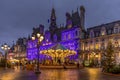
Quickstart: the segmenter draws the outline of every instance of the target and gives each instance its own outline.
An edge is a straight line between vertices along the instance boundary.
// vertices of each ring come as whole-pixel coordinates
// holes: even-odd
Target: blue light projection
[[[62,35],[61,38],[62,36],[62,41],[59,43],[71,50],[73,50],[77,52],[77,54],[75,55],[69,56],[70,59],[78,59],[78,55],[80,47],[79,44],[80,46],[79,42],[80,38],[80,34],[78,33],[79,31],[79,27],[75,27],[62,31]],[[77,31],[77,35],[76,33]]]
[[[32,60],[36,59],[37,55],[37,40],[31,41],[33,40],[29,40],[27,43],[27,56],[28,60]]]
[[[37,40],[31,41],[33,40],[29,40],[27,44],[28,44],[27,47],[27,56],[28,60],[35,60],[37,57],[37,49],[38,51],[37,46]],[[41,50],[45,50],[50,49],[50,47],[54,45],[52,42],[44,41],[40,44],[42,45],[39,47],[39,54]],[[46,55],[40,54],[40,61],[42,61],[46,59],[51,59],[51,57]]]
[[[80,47],[79,45],[80,35],[78,32],[79,32],[78,29],[79,31],[79,27],[75,27],[62,31],[61,38],[62,40],[60,42],[56,42],[59,43],[69,49],[72,50],[76,51],[78,53],[75,55],[69,56],[67,57],[71,60],[75,60],[78,59],[78,55]],[[29,42],[28,40],[27,51],[27,56],[28,60],[33,60],[37,58],[37,40],[34,41],[30,40]],[[48,50],[49,49],[56,44],[57,43],[55,43],[51,41],[46,38],[41,44],[41,47],[40,45],[39,50]],[[46,55],[40,54],[40,61],[42,61],[48,59],[53,59],[51,57]]]

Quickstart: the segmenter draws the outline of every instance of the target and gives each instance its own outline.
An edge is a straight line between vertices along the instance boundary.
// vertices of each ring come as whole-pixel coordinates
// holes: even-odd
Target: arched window
[[[54,42],[57,42],[57,36],[58,35],[54,34]]]
[[[71,39],[71,36],[69,32],[68,37],[68,39]]]
[[[78,33],[76,29],[75,33],[77,37],[78,35]]]
[[[105,45],[103,41],[101,44],[101,49],[105,49]]]
[[[119,24],[115,24],[114,29],[114,33],[119,33]]]
[[[49,31],[46,31],[45,34],[45,40],[50,40],[50,37],[51,35]]]
[[[94,33],[92,29],[90,32],[90,38],[94,38]]]
[[[101,35],[106,35],[106,31],[105,27],[102,27],[101,30]]]
[[[115,27],[114,29],[114,33],[118,33],[118,27]]]

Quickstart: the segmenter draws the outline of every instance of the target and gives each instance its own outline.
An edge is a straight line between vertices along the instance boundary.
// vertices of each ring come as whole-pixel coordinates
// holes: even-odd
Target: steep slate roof
[[[94,37],[96,37],[100,36],[101,32],[101,28],[104,27],[105,27],[106,31],[106,33],[107,35],[112,34],[113,34],[114,30],[114,27],[116,23],[120,25],[120,20],[117,21],[116,21],[109,23],[103,24],[98,26],[90,27],[92,28],[87,28],[87,39],[90,34],[90,32],[92,29],[94,33]],[[111,33],[108,32],[111,30]],[[98,34],[98,35],[97,36],[97,34]]]

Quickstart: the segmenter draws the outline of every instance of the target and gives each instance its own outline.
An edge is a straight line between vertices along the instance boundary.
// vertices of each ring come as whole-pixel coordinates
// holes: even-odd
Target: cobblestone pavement
[[[115,76],[101,73],[101,70],[97,68],[87,68],[83,69],[43,69],[41,70],[41,74],[37,75],[39,74],[36,74],[32,71],[28,71],[16,69],[10,69],[4,70],[0,70],[0,80],[120,80],[120,76]]]

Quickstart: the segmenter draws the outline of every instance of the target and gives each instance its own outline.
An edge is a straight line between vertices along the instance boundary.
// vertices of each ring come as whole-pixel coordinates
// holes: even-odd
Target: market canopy
[[[63,58],[68,57],[69,56],[77,54],[76,53],[76,51],[67,49],[67,48],[60,44],[57,44],[55,45],[48,50],[43,50],[39,53],[49,56],[51,56],[53,58],[58,58],[56,57]]]
[[[55,50],[62,49],[60,50],[65,50],[69,49],[64,46],[58,43],[59,44],[57,44],[50,48],[51,49]]]

